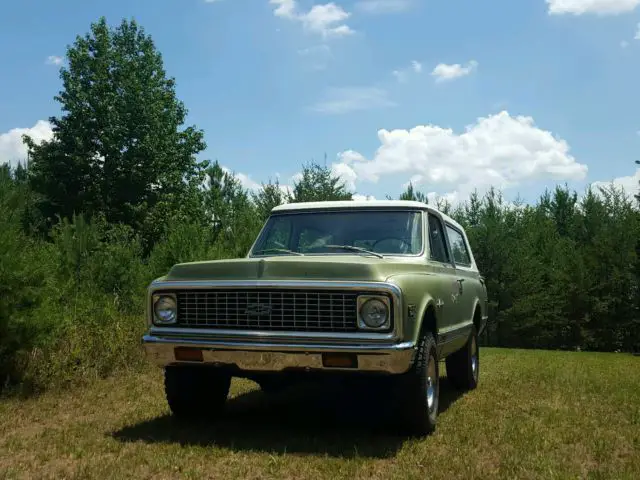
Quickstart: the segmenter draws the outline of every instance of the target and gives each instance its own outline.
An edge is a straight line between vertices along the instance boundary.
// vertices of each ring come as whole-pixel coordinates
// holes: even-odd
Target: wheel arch
[[[481,334],[486,324],[486,316],[482,309],[482,303],[480,299],[476,298],[474,305],[472,321],[476,329],[477,336]]]

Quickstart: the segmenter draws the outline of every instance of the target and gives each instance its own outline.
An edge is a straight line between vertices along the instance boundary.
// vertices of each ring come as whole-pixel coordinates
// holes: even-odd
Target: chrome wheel
[[[429,411],[433,410],[436,400],[437,377],[437,373],[435,359],[430,355],[429,359],[427,371],[426,388],[427,404]]]

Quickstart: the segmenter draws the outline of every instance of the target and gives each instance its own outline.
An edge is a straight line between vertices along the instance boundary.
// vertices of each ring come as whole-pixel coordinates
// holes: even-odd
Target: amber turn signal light
[[[358,364],[357,355],[350,353],[323,353],[322,356],[323,366],[330,368],[357,368]]]
[[[176,347],[174,350],[174,356],[177,361],[203,362],[203,352],[199,349],[192,348],[186,347]]]

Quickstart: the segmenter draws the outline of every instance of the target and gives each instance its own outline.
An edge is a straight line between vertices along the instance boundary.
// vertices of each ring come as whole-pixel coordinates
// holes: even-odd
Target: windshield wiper
[[[252,253],[255,255],[263,253],[272,252],[286,253],[301,256],[305,255],[303,253],[297,252],[290,250],[286,249],[274,248],[270,248],[266,249],[262,249]]]
[[[376,256],[380,258],[384,258],[385,257],[381,254],[362,248],[349,245],[322,245],[322,248],[330,248],[347,250],[360,252]]]

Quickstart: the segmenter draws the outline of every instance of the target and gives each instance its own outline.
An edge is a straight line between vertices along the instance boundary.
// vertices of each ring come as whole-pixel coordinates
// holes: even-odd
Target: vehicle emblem
[[[244,313],[249,316],[262,316],[271,314],[272,308],[270,304],[262,303],[249,303]]]

